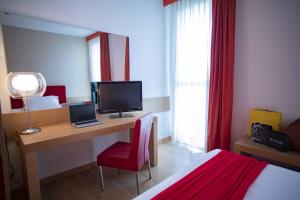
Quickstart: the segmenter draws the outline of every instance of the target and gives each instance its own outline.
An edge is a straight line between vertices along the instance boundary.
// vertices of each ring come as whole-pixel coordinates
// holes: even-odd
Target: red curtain
[[[109,42],[109,38],[108,33],[102,33],[100,36],[100,42],[101,60],[101,81],[111,81],[111,77],[110,62]]]
[[[126,37],[126,41],[125,54],[125,81],[129,81],[130,79],[130,68],[129,53],[129,37]]]
[[[100,37],[103,32],[100,32],[98,31],[86,37],[86,41],[92,40],[93,39],[97,37]]]
[[[163,0],[163,5],[166,6],[175,2],[179,0]]]
[[[235,27],[235,16],[236,0],[212,0],[212,30],[211,53],[210,85],[209,92],[208,124],[208,135],[207,150],[209,151],[217,148],[226,149],[230,149],[231,131],[232,110],[233,88],[234,51]]]

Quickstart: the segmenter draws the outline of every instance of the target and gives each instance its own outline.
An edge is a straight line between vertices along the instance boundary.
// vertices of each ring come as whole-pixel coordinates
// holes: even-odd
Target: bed
[[[263,170],[257,177],[248,190],[245,195],[244,199],[251,200],[261,200],[276,199],[281,200],[285,199],[290,200],[300,200],[300,173],[295,171],[290,170],[280,167],[269,164]],[[176,182],[188,174],[192,171],[206,162],[218,154],[221,150],[216,149],[208,153],[203,154],[189,166],[179,171],[162,182],[145,192],[135,198],[135,200],[141,200],[150,199]]]
[[[67,102],[66,95],[66,86],[62,85],[51,85],[46,87],[46,90],[43,96],[44,97],[48,97],[50,98],[39,99],[35,99],[36,102],[31,102],[34,103],[39,104],[43,104],[45,105],[31,107],[31,110],[37,110],[45,108],[54,108],[61,107],[61,105]],[[16,99],[10,98],[12,110],[14,112],[24,111],[24,106],[26,107],[24,104],[22,99]],[[56,102],[52,103],[53,101],[57,101],[57,104]]]

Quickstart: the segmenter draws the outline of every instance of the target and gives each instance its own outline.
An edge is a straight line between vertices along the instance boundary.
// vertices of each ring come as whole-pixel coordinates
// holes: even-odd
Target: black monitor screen
[[[98,104],[99,108],[99,113],[107,113],[120,112],[133,111],[142,110],[143,107],[142,102],[142,81],[117,81],[115,82],[99,82],[98,88],[99,90],[99,100]]]
[[[95,108],[94,104],[90,103],[91,104],[83,104],[71,105],[69,106],[70,116],[71,123],[74,123],[84,121],[92,120],[96,118],[95,113]]]

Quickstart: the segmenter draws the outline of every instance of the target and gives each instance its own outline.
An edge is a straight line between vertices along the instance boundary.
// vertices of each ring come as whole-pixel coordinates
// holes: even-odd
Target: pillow
[[[34,110],[50,109],[57,108],[61,108],[61,104],[60,106],[58,96],[46,96],[42,97],[36,97],[29,99],[29,105],[28,105],[31,111]],[[27,102],[28,101],[24,100],[24,105],[27,110],[28,106],[27,108]]]
[[[300,119],[298,119],[292,123],[283,130],[283,132],[289,135],[290,139],[290,148],[293,152],[294,151],[300,152]]]

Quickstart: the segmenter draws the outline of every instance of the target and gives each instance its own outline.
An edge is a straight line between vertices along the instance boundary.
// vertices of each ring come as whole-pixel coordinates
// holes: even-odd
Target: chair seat
[[[136,171],[138,170],[136,164],[135,166],[134,162],[129,159],[130,145],[132,144],[125,142],[116,142],[116,143],[109,147],[97,156],[97,164],[103,166],[127,170]]]

